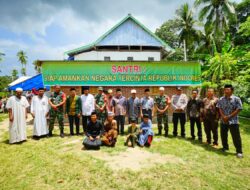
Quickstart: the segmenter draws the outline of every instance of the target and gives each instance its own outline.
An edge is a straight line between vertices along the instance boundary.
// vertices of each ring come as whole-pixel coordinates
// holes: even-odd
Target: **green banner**
[[[101,62],[79,61],[41,61],[44,85],[57,85],[55,84],[66,86],[81,86],[85,85],[92,86],[174,86],[178,85],[182,86],[199,85],[201,84],[201,68],[199,63],[189,62]]]

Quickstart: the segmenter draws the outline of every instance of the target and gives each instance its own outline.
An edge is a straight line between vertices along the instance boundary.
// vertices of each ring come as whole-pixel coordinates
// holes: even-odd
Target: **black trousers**
[[[82,116],[82,119],[83,131],[85,134],[86,130],[88,123],[90,120],[91,116]]]
[[[125,120],[125,116],[121,115],[117,115],[119,116],[115,116],[114,119],[116,120],[117,124],[117,128],[118,134],[122,134],[123,136],[124,132],[124,128]]]
[[[145,110],[147,109],[142,109],[142,114],[145,115],[143,114],[148,114],[149,116],[149,118],[152,122],[152,110],[151,109]]]
[[[186,117],[185,113],[173,113],[173,127],[174,125],[173,134],[175,136],[179,135],[178,134],[177,129],[178,131],[178,122],[180,119],[181,131],[181,136],[184,137],[185,137],[185,129]]]
[[[77,115],[68,115],[68,117],[70,128],[70,134],[73,135],[74,135],[74,124],[75,122],[76,130],[76,134],[79,134],[79,130],[80,120],[79,116],[78,118]]]
[[[192,138],[195,138],[195,123],[198,131],[197,134],[199,140],[202,140],[202,131],[200,117],[190,117],[190,126],[191,134]]]
[[[221,136],[222,144],[224,149],[229,149],[228,140],[228,131],[229,129],[232,137],[233,143],[236,149],[237,154],[238,153],[242,153],[242,145],[240,133],[239,126],[238,124],[231,124],[233,125],[223,124],[221,122]]]
[[[207,141],[207,143],[211,144],[211,131],[213,135],[213,143],[214,145],[218,145],[218,122],[215,117],[216,116],[212,116],[208,118],[205,118],[204,121],[204,127],[206,135]]]

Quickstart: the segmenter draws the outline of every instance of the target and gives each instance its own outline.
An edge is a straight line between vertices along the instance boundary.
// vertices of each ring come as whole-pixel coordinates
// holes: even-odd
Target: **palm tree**
[[[190,9],[188,4],[186,2],[185,4],[181,6],[181,8],[176,11],[178,18],[181,22],[180,29],[181,27],[181,30],[179,36],[179,40],[180,45],[182,42],[184,49],[184,60],[187,61],[187,54],[191,49],[194,44],[193,43],[197,37],[197,32],[194,26],[196,22],[194,19],[193,15],[193,11]]]
[[[15,69],[13,69],[12,72],[12,81],[13,81],[18,78],[18,71]]]
[[[198,7],[198,6],[202,6],[202,7],[199,13],[199,20],[201,21],[205,21],[205,25],[204,28],[206,33],[212,35],[216,43],[217,48],[219,52],[221,51],[223,42],[224,42],[226,35],[225,37],[226,32],[228,29],[228,23],[231,18],[236,19],[234,4],[232,3],[228,0],[196,0],[195,2],[195,6]]]
[[[21,73],[21,74],[25,76],[26,74],[26,66],[28,57],[27,56],[25,52],[21,50],[21,52],[20,50],[17,54],[18,59],[20,62],[22,66]]]

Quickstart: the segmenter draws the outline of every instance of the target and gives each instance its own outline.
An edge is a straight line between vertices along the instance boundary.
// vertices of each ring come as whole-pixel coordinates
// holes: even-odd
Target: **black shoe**
[[[221,151],[224,152],[228,151],[230,149],[226,148],[222,148]]]
[[[64,138],[64,133],[62,131],[60,134],[61,139],[62,138]]]
[[[39,140],[41,139],[37,136],[36,136],[31,137],[35,140]]]
[[[48,136],[48,137],[52,137],[53,136],[52,131],[49,131]]]

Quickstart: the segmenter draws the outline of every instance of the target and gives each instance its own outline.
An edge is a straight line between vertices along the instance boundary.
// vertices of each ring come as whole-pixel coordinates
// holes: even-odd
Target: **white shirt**
[[[171,104],[174,111],[175,113],[176,111],[176,109],[182,109],[182,113],[183,111],[184,113],[187,106],[188,100],[188,96],[187,98],[186,94],[184,94],[178,95],[176,94],[172,96],[171,100]]]
[[[20,99],[15,96],[13,96],[8,99],[6,106],[7,109],[11,109],[12,111],[13,117],[13,121],[9,123],[9,142],[12,143],[19,142],[25,140],[26,140],[27,136],[26,135],[26,108],[30,107],[29,106],[29,104],[26,98],[27,97],[21,96],[21,98]]]
[[[43,97],[35,96],[32,98],[31,107],[31,114],[32,112],[35,116],[34,121],[33,135],[39,136],[48,134],[47,122],[46,115],[49,111],[49,107],[48,98],[46,95],[43,95]]]
[[[92,94],[88,94],[87,97],[84,93],[81,97],[82,105],[82,115],[85,116],[90,116],[91,114],[95,109],[95,100],[93,95]]]

